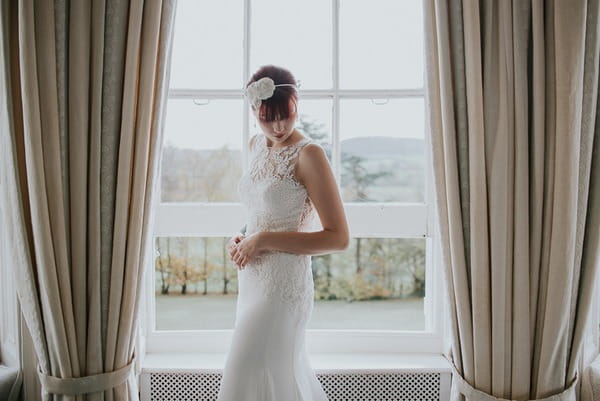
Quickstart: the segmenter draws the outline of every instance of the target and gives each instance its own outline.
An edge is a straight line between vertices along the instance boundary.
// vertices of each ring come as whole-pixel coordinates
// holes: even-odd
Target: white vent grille
[[[341,373],[339,374],[329,374],[317,375],[330,401],[414,401],[440,401],[440,373]]]
[[[331,401],[443,401],[449,397],[444,396],[442,381],[442,376],[450,375],[445,373],[315,373]],[[144,373],[142,377],[141,401],[207,401],[216,400],[221,378],[221,373]]]

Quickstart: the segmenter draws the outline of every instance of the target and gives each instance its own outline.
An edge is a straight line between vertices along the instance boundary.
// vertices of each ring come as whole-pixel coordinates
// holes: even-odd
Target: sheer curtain
[[[576,400],[581,376],[581,350],[598,269],[600,215],[598,137],[599,1],[547,1],[527,0],[495,1],[425,0],[428,118],[431,131],[431,144],[438,218],[452,329],[452,344],[447,356],[454,368],[451,400],[539,399]]]
[[[162,140],[162,123],[165,106],[176,0],[36,1],[35,0],[2,1],[2,23],[1,86],[7,99],[7,118],[0,122],[1,137],[0,162],[10,188],[2,197],[4,222],[14,240],[11,250],[15,283],[26,323],[32,336],[37,357],[43,400],[138,400],[138,391],[134,369],[136,358],[135,341],[144,270],[152,263],[144,258],[151,243],[152,209],[157,199],[155,191]]]

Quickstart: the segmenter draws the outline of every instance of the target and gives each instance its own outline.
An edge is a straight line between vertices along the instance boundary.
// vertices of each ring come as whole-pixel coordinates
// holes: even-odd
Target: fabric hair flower
[[[251,83],[245,90],[245,95],[248,99],[250,103],[253,107],[257,109],[261,106],[262,100],[272,97],[276,87],[281,86],[292,86],[297,88],[297,86],[293,84],[279,84],[275,85],[273,79],[269,77],[263,77],[256,81]]]

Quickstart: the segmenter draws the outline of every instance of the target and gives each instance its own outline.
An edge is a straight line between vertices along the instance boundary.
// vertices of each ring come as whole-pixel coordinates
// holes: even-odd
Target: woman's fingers
[[[241,259],[242,261],[242,256],[236,249],[236,253],[234,257],[235,259],[236,264],[240,265]]]
[[[227,247],[226,247],[230,254],[231,254],[237,242],[236,242],[232,239],[231,238],[227,244]]]
[[[228,251],[231,260],[237,265],[237,249],[234,243],[229,248],[229,253]]]
[[[237,246],[239,242],[243,240],[245,236],[242,234],[238,234],[230,240],[227,246],[228,252],[232,261],[237,265],[238,269],[243,269],[247,263],[247,257],[241,254]]]
[[[237,259],[237,263],[240,267],[241,269],[245,268],[246,262],[247,262],[247,258],[244,256],[240,254],[239,254]]]
[[[230,251],[230,255],[233,257],[238,251],[237,244],[235,243],[233,244],[232,245]]]

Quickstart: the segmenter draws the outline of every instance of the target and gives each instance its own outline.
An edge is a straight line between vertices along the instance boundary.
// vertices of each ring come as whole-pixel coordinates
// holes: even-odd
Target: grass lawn
[[[315,301],[314,309],[307,329],[372,329],[395,330],[425,330],[423,298],[410,298],[398,300],[377,300],[348,302],[344,300],[324,301]],[[189,294],[184,296],[178,295],[156,296],[156,322],[158,330],[232,329],[234,324],[237,294],[225,295],[207,295]]]

